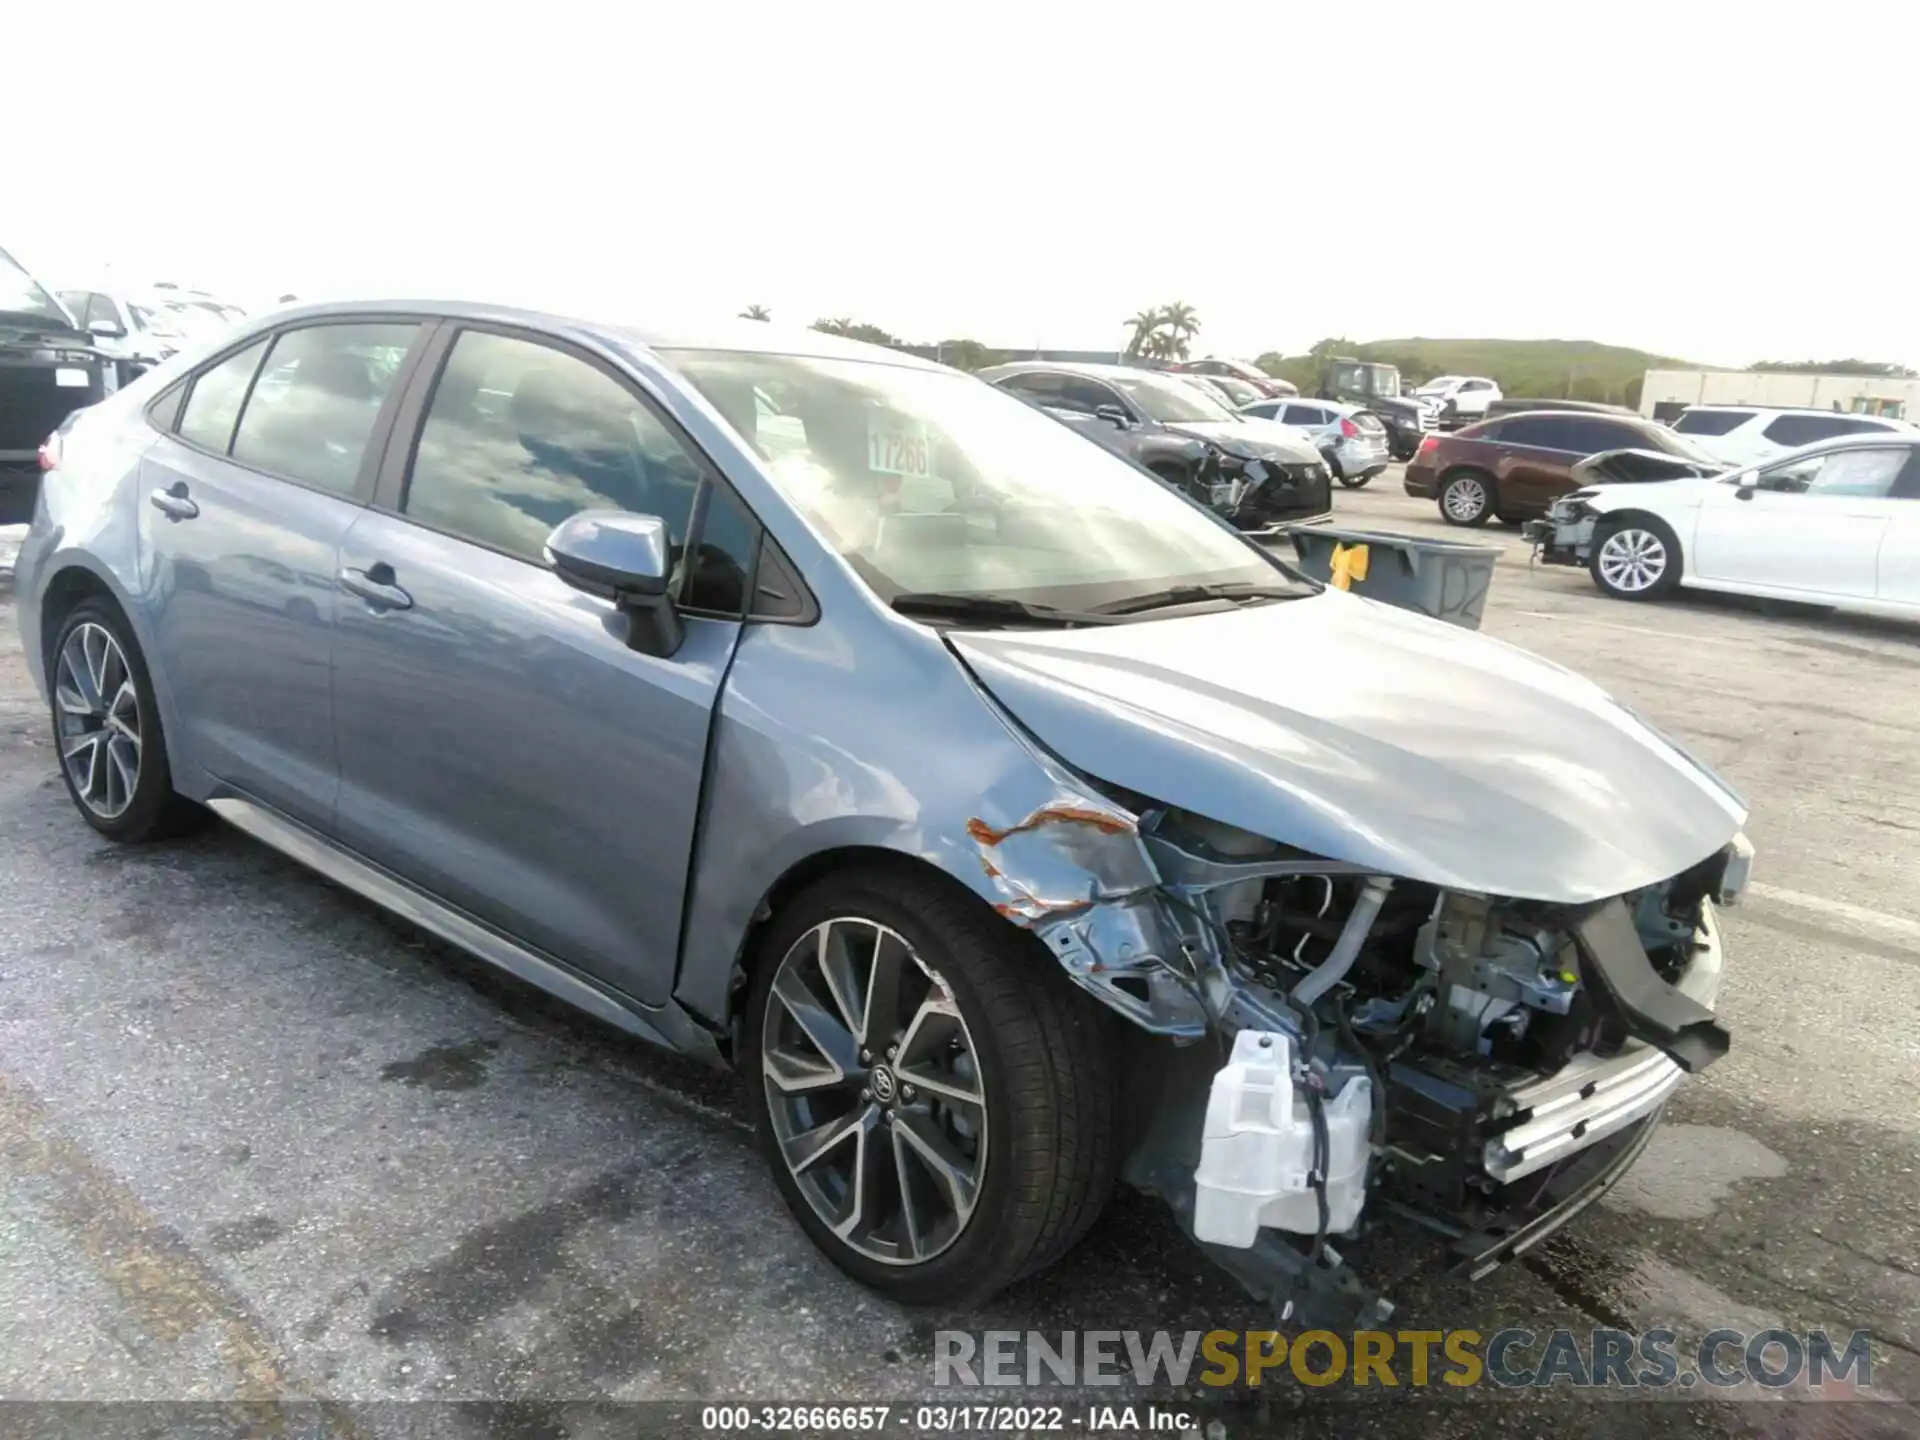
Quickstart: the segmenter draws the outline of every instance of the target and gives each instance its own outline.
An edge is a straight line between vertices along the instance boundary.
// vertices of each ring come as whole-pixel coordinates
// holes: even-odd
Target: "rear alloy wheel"
[[[1044,950],[942,878],[885,870],[822,881],[786,907],[763,953],[748,1019],[746,1065],[755,1086],[761,1142],[789,1207],[817,1245],[845,1271],[894,1298],[911,1303],[966,1303],[1059,1259],[1101,1212],[1117,1167],[1116,1082],[1104,1012],[1072,988]]]
[[[173,791],[157,705],[148,673],[122,616],[106,602],[92,598],[77,605],[64,621],[48,657],[52,725],[63,777],[72,799],[90,825],[113,840],[140,842],[175,834],[205,813]]]
[[[1636,518],[1604,525],[1595,538],[1589,570],[1599,589],[1616,598],[1636,601],[1657,598],[1671,592],[1680,578],[1679,544],[1669,528],[1657,520]]]
[[[1442,518],[1449,524],[1472,527],[1483,526],[1493,514],[1493,501],[1490,478],[1477,471],[1461,471],[1447,478],[1440,490],[1438,502]]]

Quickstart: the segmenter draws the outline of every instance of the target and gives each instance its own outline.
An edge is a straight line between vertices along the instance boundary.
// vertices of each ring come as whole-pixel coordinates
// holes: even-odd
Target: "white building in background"
[[[1809,374],[1728,370],[1649,370],[1645,375],[1640,403],[1642,414],[1669,421],[1687,406],[1702,404],[1824,409],[1920,420],[1920,380],[1838,374]]]

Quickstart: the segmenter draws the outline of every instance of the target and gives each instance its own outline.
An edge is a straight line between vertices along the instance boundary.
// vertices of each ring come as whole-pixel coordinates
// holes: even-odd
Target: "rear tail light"
[[[1439,440],[1438,436],[1427,436],[1421,440],[1416,453],[1418,455],[1425,455],[1438,448]]]
[[[1361,434],[1360,429],[1350,418],[1342,417],[1340,421],[1340,432],[1343,438],[1351,439],[1356,438]]]
[[[62,442],[59,433],[55,431],[38,448],[37,457],[40,471],[51,471],[57,467],[61,460]]]

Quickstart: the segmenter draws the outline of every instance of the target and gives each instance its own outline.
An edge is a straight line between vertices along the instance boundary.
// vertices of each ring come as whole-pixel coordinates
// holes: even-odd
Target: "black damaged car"
[[[30,521],[39,483],[39,446],[75,410],[97,403],[107,392],[111,367],[59,301],[5,251],[0,249],[0,524],[20,524]]]
[[[1185,380],[1127,366],[1034,361],[1005,364],[979,371],[980,377],[1043,408],[1091,438],[1142,466],[1225,518],[1239,530],[1256,534],[1327,517],[1331,512],[1331,478],[1327,465],[1312,442],[1268,421],[1237,415]]]

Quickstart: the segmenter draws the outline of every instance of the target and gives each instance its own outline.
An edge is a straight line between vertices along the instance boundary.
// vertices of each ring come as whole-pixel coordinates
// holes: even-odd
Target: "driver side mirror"
[[[671,575],[671,536],[665,520],[618,511],[598,510],[579,513],[553,529],[546,542],[546,556],[559,579],[573,588],[610,602],[628,619],[627,645],[637,652],[664,658],[676,653],[684,637],[684,628],[668,592]]]
[[[1750,470],[1741,473],[1735,478],[1736,490],[1736,498],[1743,500],[1751,500],[1758,485],[1758,476],[1756,472]]]
[[[1118,429],[1124,430],[1132,427],[1131,418],[1123,408],[1112,404],[1103,404],[1096,407],[1095,413],[1096,417],[1106,421]]]
[[[127,333],[123,327],[111,320],[99,319],[88,323],[87,329],[92,335],[108,338],[123,338]]]

